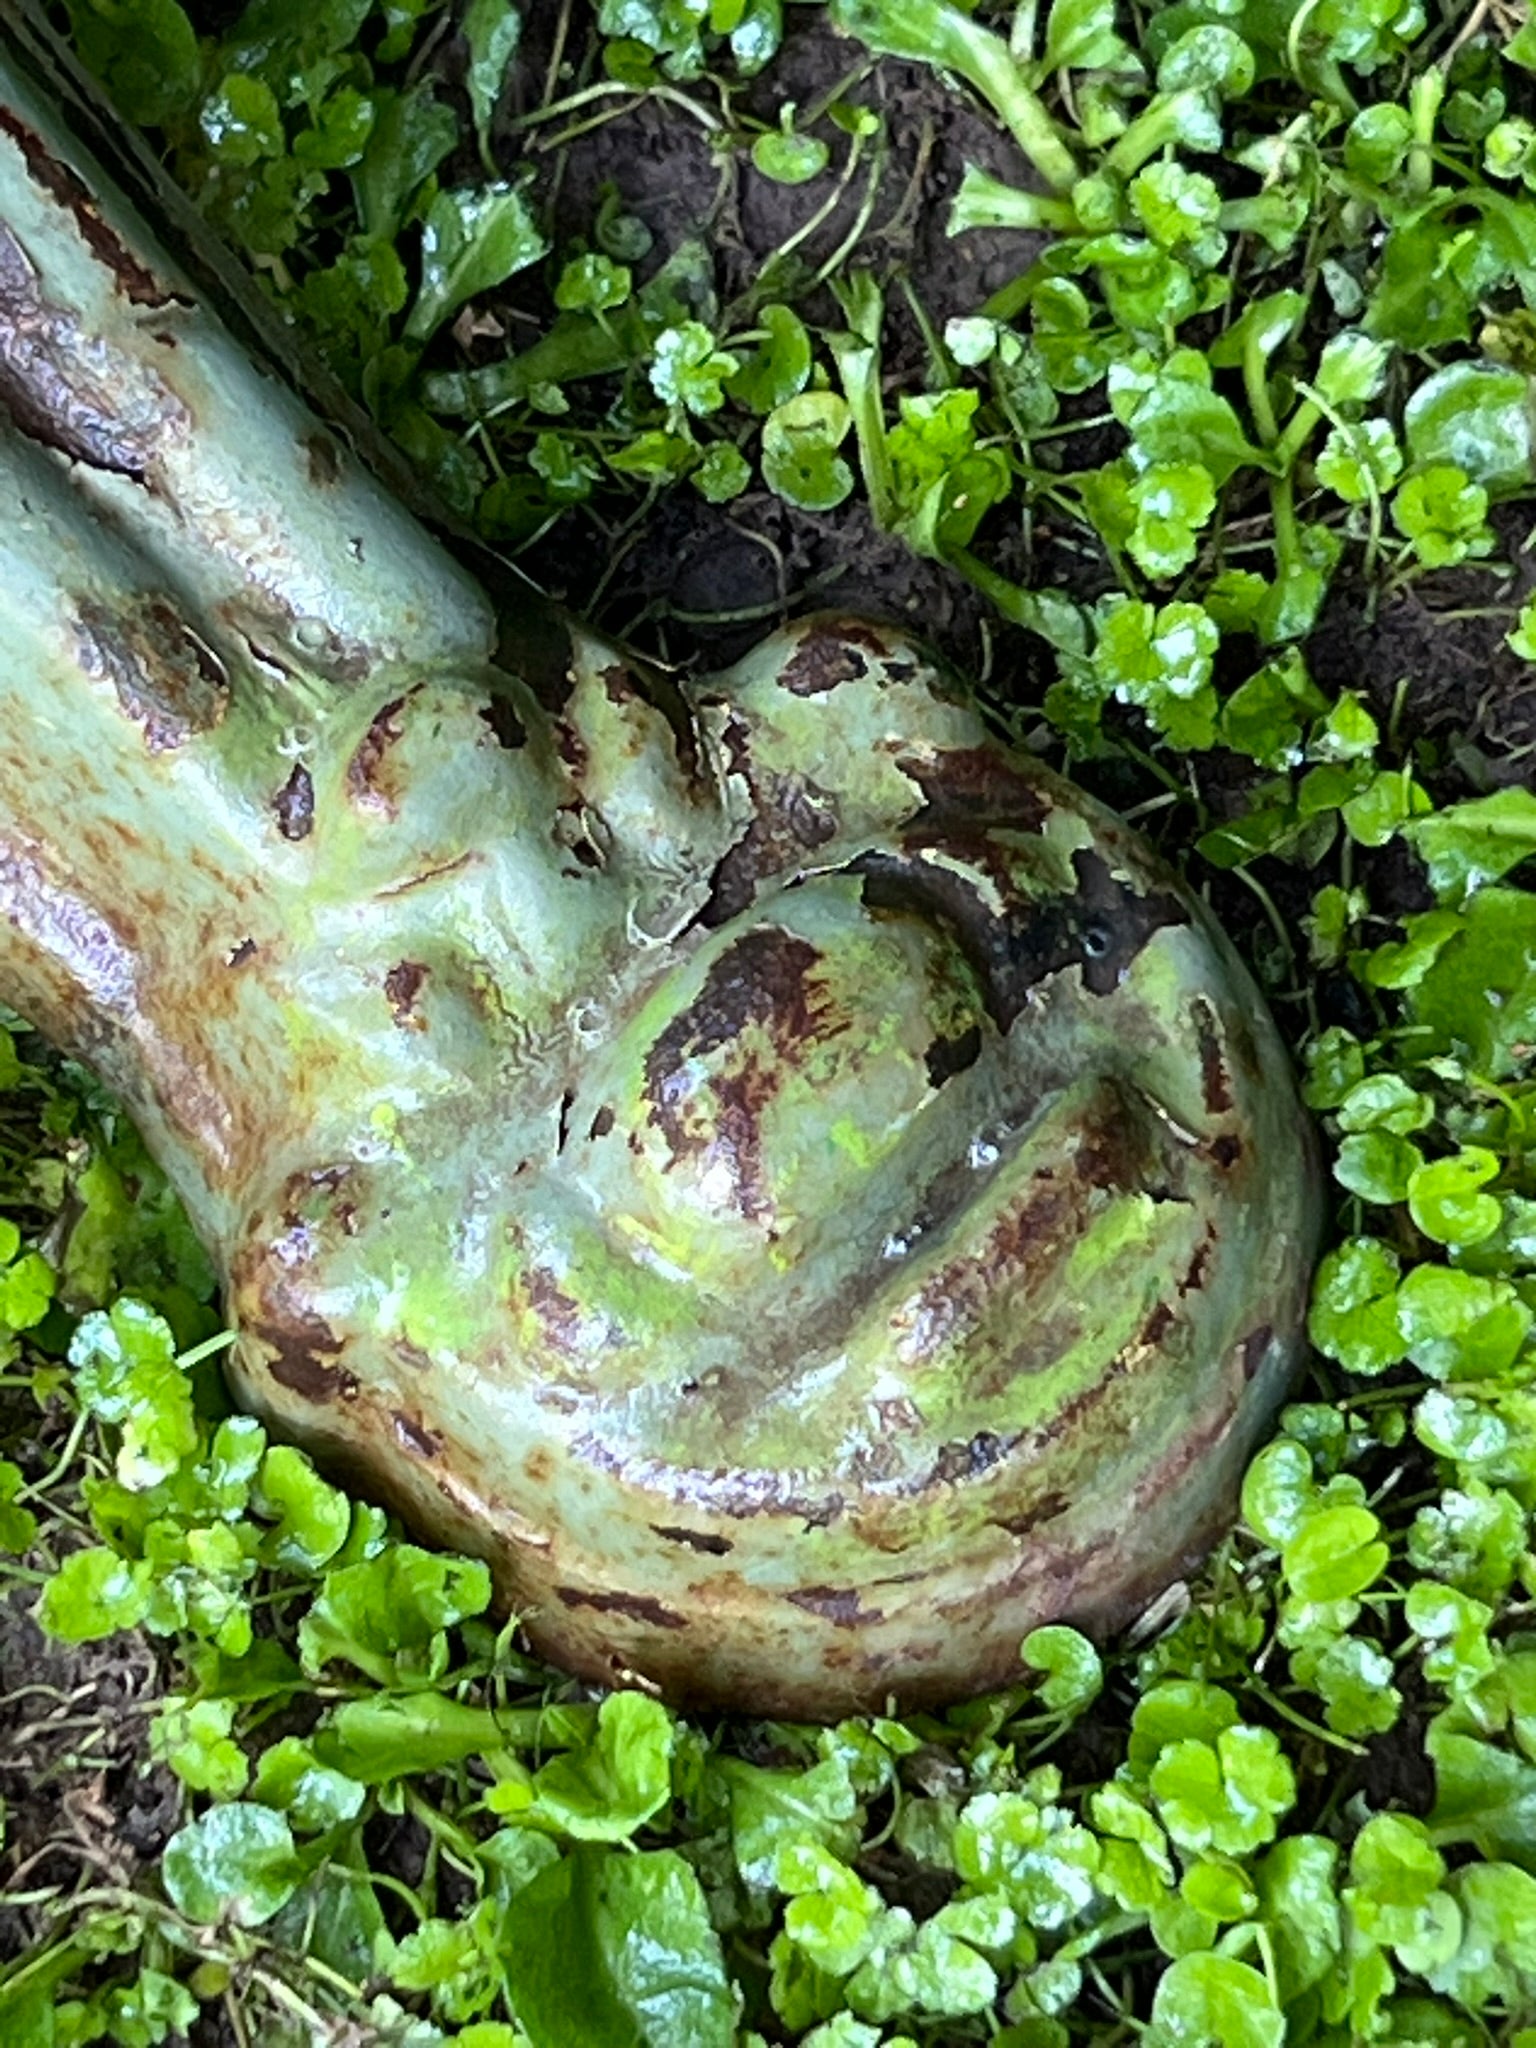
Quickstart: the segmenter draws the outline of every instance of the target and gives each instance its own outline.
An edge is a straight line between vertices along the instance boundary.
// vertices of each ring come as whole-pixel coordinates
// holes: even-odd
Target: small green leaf
[[[533,1779],[533,1803],[516,1817],[545,1823],[576,1841],[626,1841],[639,1827],[656,1816],[671,1797],[670,1761],[675,1731],[672,1715],[659,1703],[638,1692],[621,1691],[604,1698],[590,1742],[545,1764]]]
[[[196,105],[201,85],[199,45],[193,24],[176,0],[137,0],[133,6],[99,4],[99,0],[73,0],[69,12],[80,57],[91,71],[105,83],[122,115],[129,120],[149,125],[184,116],[188,107]]]
[[[305,1670],[314,1676],[333,1658],[350,1662],[380,1684],[389,1685],[405,1674],[435,1680],[447,1666],[446,1629],[486,1611],[491,1599],[491,1578],[483,1562],[435,1554],[404,1543],[393,1544],[380,1556],[332,1568],[299,1629],[299,1644]]]
[[[94,1641],[140,1623],[148,1609],[147,1569],[119,1557],[113,1550],[94,1548],[70,1553],[44,1587],[36,1617],[46,1633],[60,1641],[76,1643]]]
[[[1488,492],[1507,493],[1528,486],[1534,473],[1531,382],[1521,371],[1462,361],[1438,371],[1416,387],[1403,410],[1405,435],[1411,459],[1418,468],[1453,467]]]
[[[366,1787],[344,1772],[320,1763],[311,1744],[290,1735],[271,1745],[261,1756],[252,1789],[254,1800],[287,1814],[292,1826],[310,1832],[323,1832],[357,1818],[366,1800]]]
[[[1262,1541],[1278,1548],[1293,1540],[1316,1502],[1317,1489],[1311,1455],[1302,1444],[1288,1436],[1280,1436],[1258,1453],[1249,1466],[1242,1487],[1242,1513],[1247,1524]]]
[[[1332,337],[1324,346],[1313,382],[1319,396],[1329,408],[1338,408],[1363,404],[1376,396],[1382,388],[1391,351],[1390,345],[1358,331],[1349,331]]]
[[[1497,881],[1523,861],[1536,858],[1536,795],[1524,788],[1513,786],[1455,805],[1408,823],[1404,833],[1425,860],[1432,885],[1440,898],[1458,904],[1489,882]]]
[[[161,1868],[166,1890],[177,1910],[203,1926],[228,1922],[240,1927],[258,1927],[273,1917],[292,1895],[300,1875],[289,1825],[281,1815],[261,1805],[236,1802],[216,1806],[175,1834],[165,1847]]]
[[[394,243],[423,184],[458,141],[458,124],[451,110],[434,98],[430,85],[423,83],[403,92],[383,88],[374,94],[375,118],[362,159],[350,175],[365,236],[385,244]]]
[[[1037,1689],[1037,1697],[1053,1712],[1077,1714],[1089,1705],[1103,1689],[1103,1671],[1099,1654],[1091,1642],[1072,1627],[1050,1625],[1034,1629],[1025,1638],[1019,1654],[1027,1670],[1046,1674]]]
[[[1497,1197],[1481,1191],[1501,1172],[1499,1156],[1483,1147],[1469,1145],[1450,1158],[1419,1165],[1410,1177],[1406,1195],[1415,1225],[1428,1237],[1457,1249],[1480,1243],[1498,1229],[1503,1210]]]
[[[746,490],[752,479],[751,465],[735,444],[718,440],[710,444],[692,476],[693,485],[707,502],[717,504],[729,502]]]
[[[1351,173],[1380,185],[1386,184],[1396,177],[1406,158],[1413,139],[1412,118],[1406,108],[1391,102],[1382,102],[1362,109],[1353,117],[1345,136],[1344,149],[1345,165]]]
[[[1322,1506],[1305,1517],[1296,1533],[1284,1547],[1282,1562],[1286,1580],[1297,1598],[1310,1603],[1338,1601],[1353,1598],[1373,1585],[1385,1567],[1390,1552],[1381,1539],[1381,1525],[1377,1516],[1364,1506]]]
[[[1403,1135],[1425,1128],[1434,1118],[1434,1098],[1412,1087],[1399,1073],[1387,1072],[1360,1079],[1348,1088],[1338,1101],[1338,1121],[1341,1131],[1352,1132],[1379,1129]]]
[[[657,395],[667,404],[678,405],[698,417],[718,411],[725,402],[725,383],[740,367],[739,357],[718,348],[709,328],[697,320],[688,320],[663,330],[656,339],[648,377]]]
[[[687,474],[698,458],[698,446],[689,433],[675,433],[653,428],[641,433],[623,447],[610,453],[607,458],[610,467],[619,474],[635,476],[649,483],[676,481]]]
[[[282,1444],[266,1450],[252,1501],[257,1513],[276,1522],[263,1547],[269,1562],[307,1572],[317,1572],[342,1548],[351,1524],[351,1504],[345,1495],[320,1477],[306,1453]]]
[[[807,511],[829,511],[844,502],[854,488],[854,472],[837,451],[852,425],[852,412],[846,400],[832,392],[805,392],[777,406],[765,420],[762,435],[762,474],[768,487],[787,502]]]
[[[754,139],[751,151],[752,165],[761,175],[775,183],[791,187],[807,183],[822,173],[829,160],[829,147],[821,138],[797,133],[787,127],[762,133]]]
[[[489,149],[490,124],[521,39],[521,17],[512,0],[469,0],[460,24],[470,53],[464,77],[483,162],[491,168]]]
[[[503,1962],[518,2018],[532,2048],[678,2048],[735,2048],[738,2007],[698,1879],[685,1859],[669,1850],[632,1854],[587,1845],[545,1868],[518,1892],[508,1908]]]
[[[503,182],[476,189],[439,192],[428,209],[422,232],[422,284],[404,333],[409,341],[424,342],[466,301],[494,288],[544,255],[547,244],[531,218],[522,194]]]
[[[1403,458],[1389,422],[1374,418],[1351,424],[1345,423],[1331,429],[1314,465],[1316,480],[1347,503],[1356,504],[1382,497],[1393,485],[1403,470]]]
[[[115,1464],[118,1478],[125,1487],[142,1491],[164,1481],[197,1447],[198,1437],[190,1379],[178,1364],[170,1325],[142,1303],[124,1295],[108,1313],[95,1312],[83,1318],[69,1347],[77,1394],[86,1410],[122,1432]]]
[[[0,1550],[20,1555],[29,1549],[36,1535],[38,1519],[28,1508],[17,1503],[16,1497],[24,1486],[25,1478],[21,1468],[12,1461],[0,1458]]]
[[[1423,1155],[1411,1141],[1382,1130],[1373,1130],[1343,1138],[1333,1164],[1334,1177],[1349,1191],[1372,1203],[1390,1205],[1405,1200],[1415,1175],[1423,1169]]]
[[[238,1744],[230,1738],[237,1704],[229,1699],[207,1699],[193,1702],[168,1694],[150,1728],[151,1755],[169,1766],[191,1790],[211,1793],[220,1799],[234,1799],[245,1789],[249,1778],[249,1764]]]
[[[1117,32],[1115,0],[1052,0],[1047,26],[1042,65],[1047,72],[1064,69],[1119,70],[1134,68],[1136,61],[1133,53]]]
[[[1439,463],[1412,474],[1392,499],[1392,518],[1425,568],[1441,568],[1491,552],[1496,540],[1487,525],[1488,495],[1482,484],[1472,482],[1462,467]]]
[[[1153,2025],[1164,2039],[1182,2044],[1216,2044],[1216,2048],[1282,2048],[1286,2035],[1286,2020],[1274,2005],[1270,1988],[1260,1971],[1234,1958],[1212,1952],[1178,1956],[1159,1977],[1152,2008]]]
[[[766,415],[802,392],[810,378],[812,359],[811,341],[803,322],[789,306],[774,303],[762,308],[757,319],[766,336],[742,361],[739,369],[726,380],[728,393],[760,415]]]
[[[286,142],[280,109],[270,87],[259,77],[235,72],[225,78],[218,90],[205,101],[198,119],[204,136],[215,158],[234,167],[248,167],[263,158],[283,154]]]
[[[1279,1817],[1295,1802],[1295,1778],[1272,1731],[1238,1724],[1219,1731],[1213,1744],[1189,1737],[1163,1748],[1149,1775],[1149,1787],[1170,1837],[1183,1848],[1244,1855],[1275,1837]]]
[[[628,301],[632,288],[632,273],[628,266],[617,263],[601,252],[588,252],[566,261],[554,290],[554,302],[558,310],[598,312],[616,308]]]

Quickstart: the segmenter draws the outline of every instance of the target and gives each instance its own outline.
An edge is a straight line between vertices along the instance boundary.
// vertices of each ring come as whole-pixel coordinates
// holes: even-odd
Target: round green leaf
[[[1499,1227],[1503,1210],[1498,1198],[1481,1190],[1500,1173],[1499,1156],[1483,1147],[1468,1146],[1453,1157],[1419,1165],[1409,1179],[1406,1192],[1410,1213],[1420,1231],[1439,1242],[1457,1249],[1476,1244],[1492,1235]]]
[[[1417,386],[1404,409],[1404,429],[1413,463],[1427,469],[1434,465],[1453,465],[1479,486],[1493,492],[1512,491],[1530,484],[1533,474],[1533,433],[1531,384],[1526,375],[1516,370],[1463,361],[1445,367]]]
[[[226,1920],[243,1927],[257,1927],[273,1917],[292,1895],[300,1879],[292,1834],[284,1816],[264,1806],[242,1801],[216,1806],[174,1835],[166,1846],[162,1864],[162,1878],[173,1904],[189,1919],[208,1926]]]
[[[751,157],[755,170],[778,185],[795,186],[809,182],[825,169],[829,159],[829,146],[819,138],[787,131],[772,131],[757,136],[752,146]]]
[[[772,303],[762,309],[758,319],[766,337],[742,362],[740,367],[726,382],[730,395],[764,416],[802,392],[811,374],[812,350],[808,332],[797,314],[788,306]]]
[[[1220,2048],[1282,2048],[1286,2035],[1286,2018],[1275,2008],[1266,1978],[1248,1964],[1213,1952],[1199,1952],[1175,1958],[1159,1980],[1153,2003],[1153,2022],[1163,2039],[1178,2044],[1220,2044]]]
[[[1347,1190],[1373,1203],[1387,1205],[1403,1201],[1408,1193],[1411,1181],[1422,1167],[1422,1154],[1409,1140],[1382,1130],[1371,1130],[1343,1139],[1334,1166],[1334,1176]]]
[[[1093,1644],[1072,1627],[1051,1624],[1034,1630],[1024,1639],[1020,1654],[1026,1668],[1047,1674],[1038,1688],[1038,1696],[1044,1705],[1056,1712],[1076,1712],[1087,1706],[1101,1692],[1103,1681],[1102,1662]]]
[[[829,511],[847,499],[854,487],[853,471],[836,451],[852,425],[848,402],[835,393],[804,393],[776,407],[764,424],[762,438],[762,469],[765,482],[774,493],[802,510]]]
[[[1362,1506],[1325,1507],[1307,1517],[1283,1551],[1283,1571],[1295,1597],[1306,1602],[1327,1602],[1353,1598],[1373,1584],[1385,1566],[1390,1552],[1380,1538],[1380,1521],[1374,1513]]]

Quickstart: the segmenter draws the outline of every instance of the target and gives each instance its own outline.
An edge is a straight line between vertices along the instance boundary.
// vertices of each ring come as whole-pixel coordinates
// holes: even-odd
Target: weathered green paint
[[[1318,1201],[1309,1139],[1275,1031],[1249,979],[1203,909],[1120,820],[990,736],[975,711],[901,633],[835,619],[805,621],[667,706],[622,655],[570,624],[562,675],[517,673],[518,632],[274,379],[256,368],[21,78],[0,65],[0,462],[15,509],[0,534],[0,993],[96,1068],[129,1104],[227,1275],[238,1395],[446,1541],[485,1554],[538,1646],[579,1672],[694,1700],[823,1717],[885,1700],[935,1701],[1007,1678],[1026,1629],[1058,1615],[1098,1629],[1128,1619],[1207,1545],[1296,1362]]]

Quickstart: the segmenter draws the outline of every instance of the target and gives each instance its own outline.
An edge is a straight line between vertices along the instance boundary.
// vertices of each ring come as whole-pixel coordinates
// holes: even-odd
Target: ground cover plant
[[[75,0],[77,48],[460,528],[666,659],[719,658],[784,613],[829,599],[919,619],[982,684],[994,717],[1154,829],[1241,939],[1292,1039],[1328,1155],[1336,1214],[1313,1298],[1314,1365],[1246,1479],[1240,1523],[1203,1574],[1103,1652],[1061,1627],[1024,1644],[1015,1688],[945,1715],[805,1727],[680,1718],[636,1692],[601,1701],[534,1663],[492,1619],[481,1568],[421,1550],[223,1401],[211,1271],[121,1113],[16,1021],[0,1047],[3,1366],[0,2037],[8,2043],[581,2043],[876,2042],[1465,2043],[1536,2040],[1536,1392],[1536,923],[1530,378],[1536,353],[1536,31],[1512,8],[1205,0],[1136,9],[1080,0],[976,14],[928,0],[619,0],[534,7],[274,0],[187,17],[173,0]]]

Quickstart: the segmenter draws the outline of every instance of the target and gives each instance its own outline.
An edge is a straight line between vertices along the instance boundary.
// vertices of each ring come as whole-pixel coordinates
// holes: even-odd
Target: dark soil
[[[0,1890],[31,1893],[57,1886],[66,1896],[80,1880],[131,1888],[142,1870],[155,1864],[166,1842],[184,1817],[182,1788],[169,1771],[148,1761],[148,1715],[166,1688],[151,1640],[135,1632],[75,1649],[49,1640],[31,1619],[31,1591],[16,1590],[0,1603],[0,1794],[7,1825],[0,1865]],[[0,1908],[0,1963],[9,1959],[36,1938],[36,1917],[26,1909]]]
[[[973,675],[986,664],[989,629],[1023,696],[1049,682],[1038,648],[989,619],[989,609],[965,581],[874,530],[861,506],[852,502],[827,515],[800,512],[762,490],[717,508],[686,491],[675,493],[627,542],[616,571],[606,535],[560,529],[523,563],[544,586],[589,616],[600,584],[596,621],[677,662],[710,666],[731,662],[779,619],[830,605],[917,626],[950,658]],[[811,108],[856,70],[868,71],[848,94],[881,112],[887,138],[858,262],[873,266],[887,287],[887,389],[919,388],[925,361],[923,333],[906,294],[910,290],[936,332],[951,315],[969,313],[1029,264],[1041,244],[1035,235],[987,231],[951,241],[943,231],[950,201],[968,161],[1016,178],[1018,163],[994,124],[923,69],[892,62],[860,68],[858,47],[791,8],[785,48],[751,95],[754,114],[770,122],[785,101]],[[814,129],[833,145],[830,170],[804,186],[787,187],[761,176],[742,152],[716,157],[701,129],[665,106],[646,103],[576,140],[545,176],[557,241],[587,235],[600,194],[609,186],[654,235],[653,267],[685,241],[700,240],[712,252],[719,303],[728,310],[829,197],[848,143],[827,120]],[[862,168],[832,215],[799,248],[785,287],[801,286],[842,243],[867,197]],[[795,300],[809,322],[842,325],[832,292],[822,286]],[[1018,547],[1003,549],[1010,573],[1030,573],[1031,565]],[[541,77],[536,28],[526,73],[530,92]],[[1063,563],[1053,561],[1041,580],[1062,580]]]
[[[608,534],[564,524],[523,562],[543,586],[604,626],[685,667],[726,665],[780,619],[829,605],[913,626],[1003,708],[1037,703],[1055,675],[1051,653],[1031,634],[1002,622],[964,579],[878,532],[856,502],[825,516],[802,512],[760,490],[717,508],[682,490],[624,539],[617,569]],[[1383,602],[1345,575],[1307,652],[1322,685],[1363,689],[1384,719],[1395,712],[1401,736],[1438,738],[1459,780],[1472,788],[1531,777],[1536,747],[1536,676],[1503,642],[1516,608],[1536,580],[1530,507],[1513,505],[1495,516],[1504,551],[1498,563],[1430,578]],[[1017,154],[991,121],[925,69],[888,60],[867,70],[847,94],[881,111],[887,152],[859,258],[887,283],[886,387],[892,393],[921,387],[926,349],[906,292],[910,289],[936,332],[951,315],[971,313],[1034,260],[1042,238],[1015,230],[946,235],[949,202],[969,161],[1014,182],[1029,182]],[[587,234],[600,194],[610,185],[654,234],[653,266],[690,238],[711,249],[720,304],[728,308],[829,195],[844,141],[826,120],[815,131],[833,143],[833,164],[821,178],[792,189],[763,178],[741,152],[715,156],[703,131],[667,106],[645,103],[580,137],[539,173],[558,241]],[[1092,596],[1114,584],[1106,564],[1076,535],[1023,529],[1013,511],[995,514],[982,531],[978,550],[1012,578]],[[785,101],[812,108],[857,69],[858,46],[832,35],[821,18],[788,9],[785,49],[752,93],[753,112],[770,122]],[[862,177],[800,253],[810,273],[842,242],[862,196]],[[534,11],[521,88],[531,103],[540,89],[551,11]],[[842,324],[830,292],[821,288],[799,304],[805,318]]]

